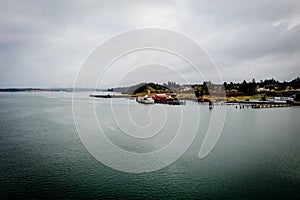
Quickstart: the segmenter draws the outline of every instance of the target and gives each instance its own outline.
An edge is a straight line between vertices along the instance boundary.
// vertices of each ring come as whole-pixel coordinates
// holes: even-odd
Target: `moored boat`
[[[148,104],[154,104],[154,99],[150,97],[147,95],[143,96],[145,97],[137,97],[136,101],[139,103]]]

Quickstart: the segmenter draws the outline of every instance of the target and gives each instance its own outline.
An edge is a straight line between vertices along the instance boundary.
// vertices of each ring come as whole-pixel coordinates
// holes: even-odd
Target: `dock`
[[[255,109],[264,108],[272,108],[287,107],[291,107],[291,105],[289,104],[255,104],[250,106]]]
[[[260,101],[252,100],[250,101],[237,101],[235,102],[239,104],[240,109],[247,107],[248,108],[250,107],[254,109],[267,108],[276,108],[285,107],[289,107],[293,106],[289,103],[285,101]],[[236,108],[238,108],[237,105]]]
[[[118,95],[104,94],[99,94],[97,95],[89,95],[90,97],[99,98],[130,98],[130,96],[126,95]]]
[[[175,100],[158,100],[156,99],[155,98],[154,103],[158,104],[162,104],[175,105],[185,105],[185,101]]]

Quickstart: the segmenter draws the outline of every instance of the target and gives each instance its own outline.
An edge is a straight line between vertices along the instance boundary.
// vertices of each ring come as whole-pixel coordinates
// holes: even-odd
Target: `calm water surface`
[[[72,115],[71,94],[65,93],[2,93],[0,98],[0,199],[27,199],[64,198],[75,199],[98,198],[118,198],[139,199],[143,198],[164,199],[292,199],[300,199],[300,107],[261,109],[237,109],[233,106],[226,106],[227,114],[221,137],[211,153],[203,159],[198,159],[198,153],[209,119],[210,111],[205,106],[189,103],[186,106],[199,108],[201,113],[200,129],[194,142],[187,152],[179,159],[167,167],[157,171],[140,174],[130,174],[114,170],[100,163],[87,151],[77,134]],[[107,114],[110,103],[110,99],[97,99],[95,105],[99,119],[105,124],[107,131],[111,130],[108,135],[114,143],[137,152],[145,152],[154,150],[161,147],[160,140],[154,143],[139,143],[135,141],[126,141],[124,134],[118,134],[116,126]],[[144,105],[137,104],[132,100],[118,99],[120,106],[130,104],[131,112],[136,113],[134,120],[142,126],[149,120],[141,111],[150,109]],[[176,112],[177,107],[164,105],[167,112]],[[215,106],[216,112],[225,106]],[[88,95],[83,94],[83,101]]]

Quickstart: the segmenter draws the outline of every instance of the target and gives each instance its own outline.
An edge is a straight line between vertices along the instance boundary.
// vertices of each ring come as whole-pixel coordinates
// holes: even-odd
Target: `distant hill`
[[[167,92],[172,92],[169,88],[163,85],[155,83],[139,83],[139,84],[128,87],[122,87],[114,88],[107,90],[110,91],[119,92],[127,94],[135,94],[140,93],[147,92],[148,88],[151,92],[164,92],[169,91]]]

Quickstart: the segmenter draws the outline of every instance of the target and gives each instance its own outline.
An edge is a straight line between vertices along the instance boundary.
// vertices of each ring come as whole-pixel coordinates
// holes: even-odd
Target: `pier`
[[[130,96],[126,95],[118,95],[112,94],[114,95],[108,94],[99,94],[97,95],[89,95],[90,97],[99,98],[130,98]]]
[[[291,107],[291,104],[285,101],[255,101],[251,100],[253,101],[236,101],[237,104],[238,102],[240,110],[241,109],[246,107],[248,108],[250,107],[254,109],[265,108],[274,108],[287,107]],[[238,106],[235,107],[238,108]]]
[[[272,108],[287,107],[291,107],[291,105],[289,104],[255,104],[250,106],[255,109],[264,108]]]
[[[161,104],[177,105],[184,105],[187,103],[185,101],[181,100],[154,100],[154,103]]]

